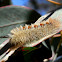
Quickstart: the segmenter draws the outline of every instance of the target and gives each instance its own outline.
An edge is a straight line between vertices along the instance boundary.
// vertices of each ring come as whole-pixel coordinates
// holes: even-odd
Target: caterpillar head
[[[49,23],[53,24],[55,27],[60,27],[61,26],[61,22],[55,19],[49,18]]]

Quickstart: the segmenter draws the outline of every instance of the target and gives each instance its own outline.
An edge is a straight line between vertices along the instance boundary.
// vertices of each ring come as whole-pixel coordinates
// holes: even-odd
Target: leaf
[[[16,27],[19,27],[21,25],[25,25],[27,22],[27,24],[34,23],[40,16],[40,14],[39,14],[35,11],[27,7],[19,6],[14,6],[10,5],[12,6],[8,6],[6,7],[0,8],[0,36],[4,36],[10,33],[10,30]],[[0,45],[2,41],[3,42],[2,40],[0,43]]]
[[[62,21],[62,9],[57,9],[59,10],[55,11],[51,17],[51,18],[56,19],[60,21]]]

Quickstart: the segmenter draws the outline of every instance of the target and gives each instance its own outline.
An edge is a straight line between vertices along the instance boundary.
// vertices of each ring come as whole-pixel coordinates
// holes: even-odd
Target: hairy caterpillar
[[[26,25],[23,27],[22,26],[14,28],[15,29],[11,30],[11,36],[9,37],[11,37],[10,41],[11,43],[17,45],[15,44],[20,44],[22,47],[23,45],[26,46],[31,47],[36,45],[37,44],[41,42],[49,37],[50,37],[55,34],[61,30],[61,23],[58,21],[54,19],[50,18],[46,21],[42,21],[40,24],[36,24]],[[36,42],[37,40],[38,42]],[[39,40],[40,41],[38,41],[38,40]],[[29,44],[30,44],[30,45],[29,46]]]

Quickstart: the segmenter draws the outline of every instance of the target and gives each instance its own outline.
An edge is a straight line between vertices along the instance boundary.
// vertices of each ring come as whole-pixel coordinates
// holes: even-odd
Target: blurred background
[[[11,5],[11,4],[14,5],[25,6],[29,7],[33,9],[42,15],[43,15],[50,11],[50,10],[54,9],[58,7],[59,6],[54,4],[50,2],[49,2],[46,0],[0,0],[0,6]],[[62,3],[62,0],[53,0],[60,3]],[[3,4],[2,5],[2,3],[3,3]]]
[[[17,5],[26,6],[31,8],[35,10],[42,15],[46,14],[47,12],[58,7],[58,5],[53,4],[49,2],[46,0],[11,0],[13,5]],[[60,0],[55,0],[53,1],[60,2],[61,4],[62,1]]]

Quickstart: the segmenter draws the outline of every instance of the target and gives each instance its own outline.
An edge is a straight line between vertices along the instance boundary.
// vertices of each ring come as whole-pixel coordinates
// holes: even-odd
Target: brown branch
[[[62,3],[57,2],[50,0],[46,0],[54,4],[58,5],[62,5]]]

